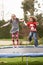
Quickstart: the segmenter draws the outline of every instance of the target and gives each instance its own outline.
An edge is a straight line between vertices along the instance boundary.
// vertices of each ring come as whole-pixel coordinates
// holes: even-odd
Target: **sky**
[[[2,11],[4,10],[4,18],[5,20],[9,20],[11,18],[11,14],[17,14],[15,15],[19,18],[23,18],[23,9],[21,9],[22,4],[21,6],[21,4],[23,0],[0,0],[0,19],[2,19],[2,15],[3,15]],[[38,13],[43,12],[43,5],[42,7],[43,0],[38,0],[38,4],[40,1],[41,5],[41,9],[39,9]],[[35,4],[35,8],[38,8],[37,4]],[[3,2],[3,6],[2,4]],[[36,12],[35,11],[35,13],[36,13]]]
[[[9,20],[11,16],[11,14],[17,14],[15,15],[19,18],[23,18],[23,9],[21,9],[22,4],[21,6],[22,0],[0,0],[0,18],[1,20],[3,13],[2,12],[4,9],[4,19]],[[2,5],[3,2],[4,5]]]

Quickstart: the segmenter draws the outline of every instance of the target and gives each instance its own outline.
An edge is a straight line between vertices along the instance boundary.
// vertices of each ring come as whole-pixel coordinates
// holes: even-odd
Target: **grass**
[[[22,58],[21,57],[19,58],[0,58],[0,65],[26,65],[26,56],[24,59],[22,63]],[[29,56],[28,61],[28,65],[43,65],[43,57],[32,57],[30,58]]]

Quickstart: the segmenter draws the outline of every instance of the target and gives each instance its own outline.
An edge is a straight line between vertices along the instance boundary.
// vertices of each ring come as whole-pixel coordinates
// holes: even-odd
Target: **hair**
[[[17,16],[14,14],[12,14],[11,17],[13,16]]]
[[[33,19],[33,22],[36,22],[37,20],[38,19],[34,16],[32,16],[28,17]]]

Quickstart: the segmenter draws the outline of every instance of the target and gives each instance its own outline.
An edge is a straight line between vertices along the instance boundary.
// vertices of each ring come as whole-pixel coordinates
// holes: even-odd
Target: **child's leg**
[[[29,34],[29,37],[28,38],[30,42],[31,42],[33,34],[31,31]]]
[[[15,43],[14,38],[15,36],[13,32],[12,37],[13,46],[15,44],[14,41]]]
[[[34,43],[37,48],[38,44],[37,33],[35,32],[33,33]]]
[[[16,36],[17,46],[19,43],[19,32],[16,32]]]

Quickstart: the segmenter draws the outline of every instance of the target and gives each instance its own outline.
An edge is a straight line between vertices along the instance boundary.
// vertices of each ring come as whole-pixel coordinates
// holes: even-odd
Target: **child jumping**
[[[7,23],[2,26],[1,27],[1,28],[9,25],[10,23],[12,27],[10,31],[10,32],[12,36],[12,40],[14,46],[15,45],[15,41],[14,38],[16,38],[16,43],[18,46],[19,42],[19,19],[15,17],[17,16],[14,14],[12,14],[11,18]],[[22,21],[21,19],[20,21]]]
[[[30,16],[29,20],[26,24],[24,20],[24,24],[30,28],[29,39],[30,43],[32,39],[33,36],[34,39],[34,43],[36,48],[38,45],[37,33],[37,28],[38,22],[37,22],[35,17],[31,16]]]

